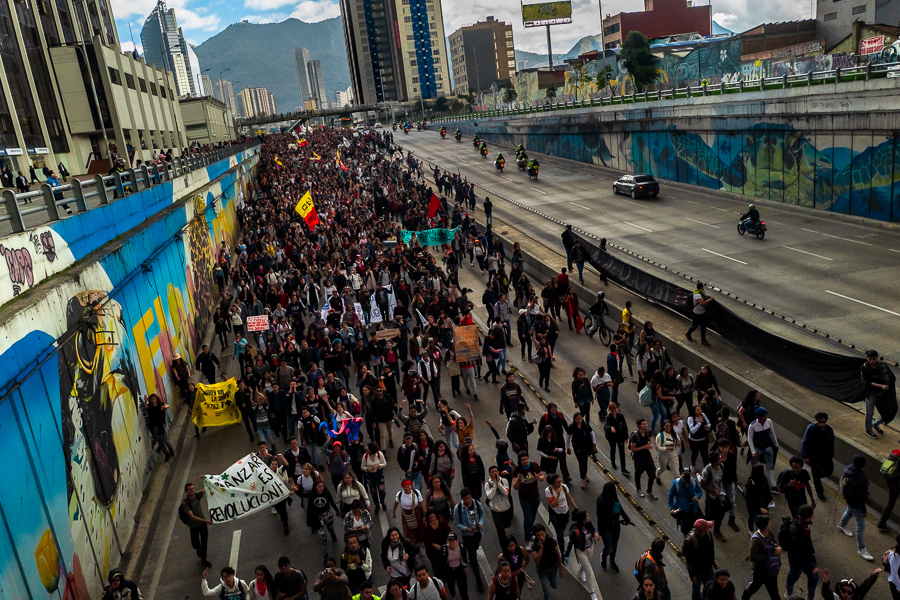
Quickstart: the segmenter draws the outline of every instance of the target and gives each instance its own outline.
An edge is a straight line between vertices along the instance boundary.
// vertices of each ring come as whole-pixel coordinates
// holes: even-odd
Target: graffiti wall
[[[656,177],[743,195],[887,221],[900,221],[900,138],[895,131],[860,129],[844,131],[809,128],[810,122],[797,123],[775,119],[737,117],[697,119],[694,123],[683,119],[645,119],[638,110],[617,120],[599,116],[502,119],[479,121],[477,132],[482,138],[512,145],[522,144],[529,150],[614,168],[621,171],[649,173]],[[476,133],[469,121],[457,124],[467,136]]]
[[[176,352],[191,362],[197,353],[215,293],[211,272],[222,241],[233,248],[236,232],[235,208],[247,192],[255,156],[230,169],[210,166],[209,179],[222,176],[193,193],[187,202],[172,204],[128,233],[97,259],[79,262],[60,223],[3,242],[6,274],[3,285],[29,287],[33,292],[17,297],[0,312],[0,336],[5,342],[0,358],[0,438],[9,484],[0,490],[0,598],[99,599],[109,569],[117,565],[132,533],[142,493],[156,463],[138,399],[154,391],[173,404],[180,404],[166,370]],[[106,228],[105,219],[127,218],[128,202],[115,202],[104,212],[88,212],[98,231]],[[48,265],[67,261],[73,267],[48,285],[32,288]]]

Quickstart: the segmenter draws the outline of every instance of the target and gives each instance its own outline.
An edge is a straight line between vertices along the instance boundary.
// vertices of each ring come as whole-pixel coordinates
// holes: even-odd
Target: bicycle
[[[601,320],[600,326],[595,333],[599,335],[600,342],[605,346],[609,346],[612,340],[613,330],[606,324],[605,320]],[[584,317],[584,325],[586,332],[590,328],[595,317],[589,314]],[[588,334],[592,339],[594,334]]]

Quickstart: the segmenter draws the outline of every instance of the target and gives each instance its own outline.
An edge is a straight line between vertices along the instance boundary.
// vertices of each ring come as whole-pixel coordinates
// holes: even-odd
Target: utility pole
[[[604,33],[603,18],[602,0],[598,0],[598,5],[600,12],[600,39],[601,51],[603,59],[603,74],[606,70],[606,57],[605,52]]]
[[[552,51],[551,38],[550,27],[548,24],[546,27],[548,49],[549,69],[552,73],[553,64]]]

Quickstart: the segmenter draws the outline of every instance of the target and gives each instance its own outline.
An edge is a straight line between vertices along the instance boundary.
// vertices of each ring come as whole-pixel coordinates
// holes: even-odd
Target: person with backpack
[[[671,516],[679,523],[681,532],[685,535],[689,533],[693,524],[698,518],[702,518],[703,514],[700,508],[699,499],[704,495],[701,486],[692,475],[692,470],[689,466],[681,469],[681,477],[673,480],[668,493],[668,503]]]
[[[634,574],[640,585],[646,577],[653,580],[656,589],[664,600],[671,600],[671,593],[668,586],[663,559],[663,554],[666,542],[661,538],[657,537],[652,540],[650,548],[646,551],[637,559],[634,569]]]
[[[569,541],[564,555],[567,560],[570,553],[573,549],[579,566],[579,577],[586,586],[592,600],[597,600],[593,577],[589,577],[593,571],[591,564],[594,549],[601,538],[590,519],[586,511],[576,509],[573,513],[573,521],[569,531]]]
[[[643,498],[645,494],[641,491],[641,477],[645,472],[647,476],[647,493],[654,500],[659,498],[653,491],[653,486],[656,476],[656,468],[652,455],[652,435],[649,431],[647,420],[640,417],[637,421],[637,429],[630,434],[629,441],[629,448],[632,453],[632,459],[634,463],[635,475],[635,484],[638,495]]]
[[[805,504],[798,509],[798,515],[791,519],[784,518],[778,534],[778,544],[787,552],[789,568],[786,583],[786,595],[792,595],[795,583],[799,580],[800,576],[805,573],[807,577],[807,600],[813,600],[818,582],[818,571],[814,547],[811,536],[811,529],[814,510],[813,506]]]
[[[348,578],[346,573],[342,569],[338,567],[335,559],[330,557],[325,559],[324,564],[324,569],[317,575],[312,589],[320,594],[320,600],[345,600],[350,597],[350,592],[348,586]]]
[[[584,417],[586,421],[590,422],[590,410],[594,400],[594,394],[590,382],[586,377],[585,370],[580,367],[576,367],[573,373],[571,387],[572,398],[575,406]]]
[[[692,600],[702,600],[702,591],[708,583],[713,580],[715,571],[718,567],[715,557],[715,542],[710,532],[715,523],[702,519],[697,519],[693,525],[693,530],[685,537],[682,547],[682,553],[685,559],[689,577],[692,585]]]
[[[409,596],[411,600],[449,600],[443,583],[440,579],[429,575],[427,568],[424,564],[420,564],[416,567],[415,574],[416,582],[411,585],[409,589]]]
[[[508,440],[512,444],[513,450],[517,452],[528,451],[528,436],[534,431],[537,421],[536,417],[529,422],[524,414],[527,412],[527,404],[523,401],[518,401],[517,410],[510,415],[507,425],[506,432]]]
[[[108,584],[105,588],[100,600],[118,600],[124,598],[129,598],[133,600],[139,600],[143,597],[139,588],[135,582],[125,578],[121,570],[117,568],[112,568],[108,574]],[[231,570],[232,576],[235,571]],[[204,581],[206,573],[204,571]]]
[[[697,286],[693,294],[691,314],[692,324],[685,336],[687,340],[693,342],[691,335],[696,329],[700,328],[701,342],[705,347],[710,345],[707,339],[707,324],[708,320],[707,307],[715,299],[706,295],[703,282],[698,282]]]
[[[208,568],[213,565],[207,560],[208,546],[208,525],[212,525],[213,521],[205,518],[200,500],[205,496],[205,491],[197,492],[193,483],[188,482],[184,487],[185,495],[179,507],[179,519],[189,527],[191,543],[204,567]]]
[[[283,600],[301,600],[307,598],[308,588],[308,581],[305,573],[300,569],[295,568],[287,556],[283,556],[278,559],[278,571],[274,576],[275,584],[279,598]]]
[[[731,503],[725,494],[723,481],[724,471],[720,453],[716,450],[711,450],[708,454],[708,463],[701,473],[700,484],[706,495],[705,513],[707,518],[712,520],[714,524],[714,537],[724,543],[726,539],[720,531],[725,514],[731,507]]]
[[[862,600],[873,586],[877,580],[879,574],[883,572],[883,568],[876,568],[861,584],[857,584],[853,579],[842,579],[835,586],[834,594],[830,587],[830,569],[822,569],[823,588],[822,586],[822,597],[826,599],[839,598],[842,600]]]
[[[471,490],[465,487],[460,490],[461,501],[454,507],[452,515],[455,526],[459,529],[463,542],[463,550],[467,557],[468,564],[473,565],[473,575],[479,592],[484,592],[484,584],[479,569],[474,568],[478,563],[477,552],[481,544],[485,516],[485,511],[481,502],[473,498]],[[451,586],[451,595],[454,590]]]
[[[695,467],[697,457],[700,456],[702,465],[706,467],[708,453],[709,435],[712,426],[707,416],[703,413],[701,404],[693,405],[693,414],[687,418],[688,438],[691,451],[691,466]]]
[[[828,424],[828,415],[824,412],[818,412],[814,418],[814,422],[808,424],[801,440],[800,453],[803,461],[809,465],[813,482],[818,500],[825,501],[824,489],[822,485],[822,479],[831,476],[834,470],[835,438],[834,431]]]
[[[769,516],[761,515],[756,518],[756,532],[751,536],[750,547],[750,561],[752,565],[752,578],[742,593],[741,600],[748,600],[764,586],[772,600],[779,600],[778,579],[778,574],[780,570],[782,549],[778,544],[771,530],[771,524]]]
[[[221,571],[221,579],[219,584],[212,588],[209,588],[207,580],[209,566],[205,569],[201,577],[201,591],[204,596],[211,597],[217,597],[223,600],[250,600],[249,585],[241,579],[235,577],[235,569],[229,566],[225,566]]]
[[[532,539],[533,526],[541,504],[538,483],[544,481],[545,477],[538,464],[530,461],[527,451],[523,450],[518,453],[519,464],[512,471],[513,487],[518,491],[519,501],[523,514],[523,523],[524,537],[527,543]]]
[[[840,491],[843,498],[847,503],[847,507],[838,523],[838,529],[848,537],[852,537],[853,533],[845,528],[852,516],[856,521],[856,534],[858,549],[858,554],[866,560],[870,561],[874,559],[866,548],[864,539],[867,511],[866,502],[869,494],[868,490],[869,482],[863,470],[866,463],[865,456],[854,454],[851,465],[847,466],[842,474],[840,482]]]
[[[610,402],[604,425],[605,437],[609,444],[610,449],[609,453],[612,469],[621,471],[624,476],[631,477],[626,465],[624,446],[628,436],[627,425],[624,417],[619,411],[617,402]],[[620,468],[616,464],[616,452],[617,448],[620,459]]]
[[[790,468],[783,471],[778,478],[778,489],[784,496],[792,518],[796,518],[801,506],[809,504],[815,509],[816,503],[813,497],[812,488],[810,484],[811,477],[807,471],[803,469],[804,462],[800,456],[792,456],[789,462]],[[810,499],[807,503],[807,493]]]
[[[890,423],[897,413],[896,378],[884,360],[879,360],[879,353],[875,350],[866,350],[866,360],[860,368],[860,374],[865,390],[865,405],[866,409],[865,426],[866,435],[877,440],[878,436],[873,431],[884,434],[880,425]],[[877,407],[880,416],[876,419],[874,413]]]
[[[755,529],[755,520],[758,515],[769,515],[769,509],[774,507],[774,503],[771,491],[769,487],[765,472],[765,468],[763,464],[758,464],[752,467],[751,474],[745,484],[743,494],[746,503],[748,514],[748,530],[751,534]]]
[[[755,412],[756,419],[749,424],[747,437],[751,455],[751,464],[763,463],[766,467],[769,481],[769,485],[773,492],[777,492],[776,481],[774,470],[776,453],[779,446],[772,421],[768,417],[768,412],[766,408],[759,406]]]
[[[536,430],[543,432],[548,425],[551,426],[556,433],[557,439],[561,441],[566,439],[569,426],[564,415],[560,412],[555,402],[550,402],[547,406],[547,412],[540,419]],[[567,464],[565,453],[561,453],[558,457],[558,461],[561,472],[563,476],[564,482],[568,483],[572,481]]]
[[[880,531],[884,532],[888,531],[887,521],[893,512],[894,507],[900,492],[900,449],[895,449],[888,458],[883,461],[880,472],[884,478],[888,493],[888,500],[883,510],[877,526]]]
[[[484,492],[501,545],[505,546],[507,539],[506,529],[511,526],[513,517],[513,508],[510,498],[510,484],[507,478],[501,478],[499,468],[495,465],[491,465],[489,469],[489,478],[484,485]]]
[[[718,422],[716,429],[716,448],[719,452],[723,470],[723,488],[727,499],[731,506],[728,512],[728,526],[735,532],[740,530],[736,523],[735,504],[736,500],[735,489],[738,480],[737,469],[737,446],[739,439],[736,426],[730,418],[730,411],[729,407],[723,407],[719,413]]]

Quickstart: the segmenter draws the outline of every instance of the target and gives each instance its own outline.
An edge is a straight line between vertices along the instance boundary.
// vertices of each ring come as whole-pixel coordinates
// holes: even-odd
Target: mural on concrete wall
[[[166,370],[176,352],[191,360],[199,350],[200,338],[207,324],[214,291],[211,272],[221,240],[233,247],[235,233],[235,199],[244,193],[244,175],[228,176],[165,218],[150,225],[141,238],[133,237],[121,248],[82,270],[77,279],[65,279],[42,295],[29,297],[30,305],[0,324],[0,338],[10,341],[7,350],[0,355],[0,387],[5,395],[0,403],[0,446],[4,451],[7,479],[17,484],[0,489],[0,510],[10,535],[0,534],[0,597],[86,600],[99,597],[109,569],[117,564],[131,535],[142,494],[156,461],[138,399],[154,391],[175,404],[180,404]],[[143,270],[140,265],[150,251],[146,239],[167,240]],[[55,248],[70,247],[54,223],[48,227]],[[91,213],[92,225],[99,230],[105,226],[101,218],[116,219],[115,213]],[[185,235],[175,238],[175,231],[189,222]],[[50,263],[49,247],[43,245],[42,258]],[[109,205],[127,211],[127,202]],[[34,258],[35,246],[24,246]]]
[[[888,221],[900,221],[900,137],[893,132],[868,131],[811,133],[799,131],[787,124],[758,122],[745,128],[735,125],[736,131],[688,132],[673,128],[656,131],[641,130],[637,124],[618,131],[602,131],[596,123],[566,123],[564,127],[543,125],[553,122],[549,118],[536,120],[532,131],[550,131],[554,133],[522,134],[508,130],[504,122],[479,122],[478,135],[515,145],[520,143],[535,151],[611,167],[628,172],[646,172],[660,178],[744,195]],[[470,123],[462,123],[464,132],[469,133]]]

